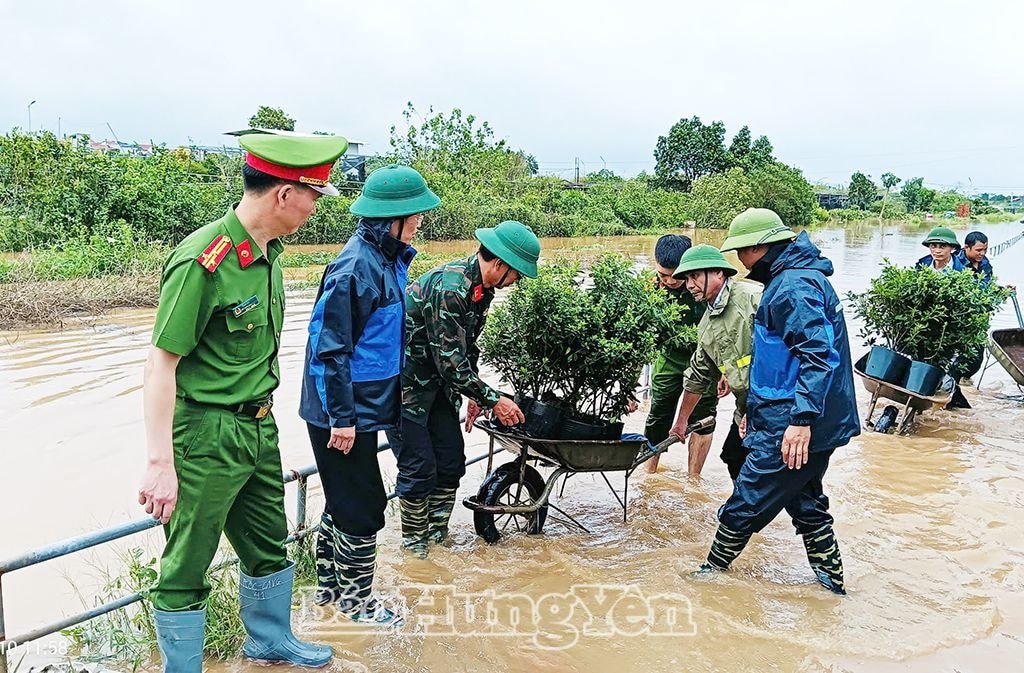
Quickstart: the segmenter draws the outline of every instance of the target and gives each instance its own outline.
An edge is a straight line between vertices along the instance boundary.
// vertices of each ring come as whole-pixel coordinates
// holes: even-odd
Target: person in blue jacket
[[[804,543],[810,565],[821,585],[838,594],[845,594],[842,561],[822,481],[834,450],[845,445],[860,432],[847,330],[840,301],[828,279],[834,268],[804,232],[798,236],[769,209],[749,209],[734,218],[721,251],[735,250],[741,263],[749,270],[748,278],[766,285],[754,321],[754,333],[744,445],[750,452],[735,481],[733,493],[719,511],[719,527],[702,571],[726,570],[755,532],[759,532],[785,508]]]
[[[965,265],[957,252],[960,246],[955,234],[952,230],[946,227],[934,227],[921,244],[929,249],[929,254],[919,259],[915,265],[916,269],[930,268],[941,273],[965,270]]]
[[[317,545],[318,590],[314,600],[321,605],[332,602],[354,621],[387,626],[400,626],[402,619],[372,597],[377,532],[384,527],[387,498],[378,463],[378,431],[396,428],[401,418],[401,371],[404,350],[405,294],[409,265],[416,252],[410,245],[425,212],[437,207],[440,201],[415,169],[392,164],[373,172],[349,210],[359,218],[355,232],[336,259],[325,270],[309,323],[299,415],[305,420],[326,499]]]

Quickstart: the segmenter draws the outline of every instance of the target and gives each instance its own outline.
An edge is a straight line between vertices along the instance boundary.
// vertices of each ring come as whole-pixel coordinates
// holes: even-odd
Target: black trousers
[[[372,536],[384,527],[387,498],[380,471],[377,456],[377,432],[357,433],[353,447],[348,454],[327,446],[330,436],[330,430],[307,423],[307,428],[326,499],[325,509],[332,518],[335,527],[345,533],[354,536]]]
[[[438,394],[429,411],[426,427],[403,417],[400,430],[388,430],[389,442],[397,460],[398,472],[396,491],[401,498],[419,499],[426,498],[437,488],[457,488],[462,477],[465,473],[465,442],[460,421],[457,412],[443,395]]]
[[[738,425],[734,420],[730,427],[729,432],[724,442],[720,456],[721,460],[726,464],[729,473],[732,480],[736,480],[750,450],[743,446],[742,440],[740,437]]]
[[[719,522],[734,532],[751,534],[759,532],[785,508],[799,534],[811,533],[826,524],[833,524],[833,519],[828,511],[829,499],[824,493],[822,481],[833,450],[811,452],[807,463],[798,470],[788,468],[782,460],[780,448],[766,448],[752,451],[745,462],[735,483],[733,494],[719,510]]]

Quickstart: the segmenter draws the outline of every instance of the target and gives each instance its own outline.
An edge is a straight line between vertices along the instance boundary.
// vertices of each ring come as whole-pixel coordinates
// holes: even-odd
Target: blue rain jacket
[[[827,451],[846,444],[861,431],[856,402],[849,342],[841,303],[827,277],[833,274],[833,266],[803,231],[795,240],[784,248],[770,264],[769,278],[754,320],[754,337],[747,414],[747,436],[744,443],[750,449],[780,450],[784,433],[789,425],[805,425],[811,428],[810,452]]]
[[[361,219],[354,234],[337,257],[325,270],[309,324],[299,415],[308,422],[323,428],[355,427],[358,433],[394,428],[399,422],[401,407],[401,369],[404,357],[405,290],[410,263],[417,251],[388,235],[391,220]]]
[[[962,247],[954,256],[954,260],[959,261],[963,268],[972,271],[981,282],[983,286],[988,285],[992,280],[994,270],[987,256],[983,257],[977,269],[975,268],[967,258]]]
[[[943,273],[947,269],[954,271],[961,271],[965,269],[964,261],[960,256],[960,252],[955,252],[951,257],[950,263],[943,269]],[[915,265],[915,269],[932,268],[933,260],[932,256],[929,254],[921,258]]]

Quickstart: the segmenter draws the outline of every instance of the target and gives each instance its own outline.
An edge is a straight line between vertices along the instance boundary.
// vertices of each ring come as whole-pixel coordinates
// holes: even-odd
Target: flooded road
[[[624,525],[613,497],[598,475],[572,477],[563,498],[552,500],[591,529],[588,535],[549,522],[542,537],[509,537],[490,547],[476,538],[468,510],[456,507],[452,545],[419,562],[401,554],[398,518],[391,513],[380,540],[378,588],[405,597],[413,604],[410,625],[399,635],[352,635],[303,602],[298,626],[305,634],[329,640],[339,654],[327,671],[633,671],[960,671],[1019,670],[1024,657],[1024,479],[1019,450],[1024,408],[1009,377],[996,365],[984,375],[982,390],[965,389],[974,410],[925,413],[911,438],[864,434],[835,454],[825,483],[842,548],[850,595],[841,600],[816,585],[799,539],[784,515],[753,539],[730,573],[697,580],[688,574],[704,559],[716,526],[715,512],[731,491],[728,474],[717,457],[720,431],[701,479],[686,477],[684,452],[677,448],[663,458],[664,471],[650,476],[637,472],[630,484],[630,522]],[[141,516],[135,496],[144,461],[140,381],[153,317],[151,310],[115,313],[76,330],[0,332],[0,558]],[[111,550],[102,548],[4,576],[7,633],[19,633],[82,608],[68,578],[87,596],[97,581],[95,566],[113,562]],[[836,264],[834,283],[840,292],[864,289],[885,257],[909,265],[926,252],[919,242],[928,229],[864,226],[813,230],[812,238]],[[282,382],[275,403],[284,465],[295,468],[313,463],[304,428],[296,414],[305,335],[312,294],[290,295],[281,354]],[[591,256],[610,248],[647,261],[656,236],[544,241],[545,258],[565,254]],[[1000,280],[1024,288],[1024,247],[1022,242],[992,260]],[[1020,233],[1021,224],[977,225],[995,245]],[[503,627],[459,616],[468,604],[478,612],[489,605]],[[459,497],[475,492],[484,476],[484,465],[470,466]],[[432,253],[462,255],[475,246],[464,242],[421,246]],[[539,617],[508,624],[516,606],[537,606]],[[1006,304],[992,327],[1016,327],[1011,304]],[[484,452],[484,436],[477,430],[469,436],[468,456]],[[160,549],[157,535],[135,537],[125,545]],[[218,671],[258,670],[244,661],[211,666]],[[386,484],[394,481],[394,460],[381,453]],[[42,660],[45,644],[29,646],[26,663]],[[723,232],[698,231],[697,242],[719,242]],[[628,427],[642,431],[643,411],[629,417]],[[854,357],[866,350],[854,335]],[[725,422],[732,405],[722,404],[719,414]],[[868,396],[858,389],[862,417]],[[445,605],[460,607],[443,620]],[[584,587],[604,586],[599,596]]]

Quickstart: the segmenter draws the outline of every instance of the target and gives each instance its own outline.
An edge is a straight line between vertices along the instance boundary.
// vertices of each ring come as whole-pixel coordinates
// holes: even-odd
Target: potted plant
[[[875,346],[880,339],[886,347],[911,359],[903,380],[903,387],[923,395],[932,395],[957,355],[971,352],[986,343],[991,316],[1008,297],[1008,291],[993,283],[983,284],[969,271],[942,273],[929,269],[918,269],[895,266],[886,260],[880,275],[871,281],[869,289],[862,293],[850,293],[846,296],[852,303],[856,315],[864,321],[860,334],[867,345]]]
[[[503,303],[495,307],[480,341],[483,356],[515,390],[528,418],[526,431],[531,434],[583,439],[619,437],[622,424],[613,422],[627,410],[644,365],[652,360],[660,343],[669,338],[695,341],[695,330],[677,328],[680,306],[667,301],[663,293],[657,291],[648,273],[636,273],[631,262],[614,253],[597,259],[584,277],[579,263],[557,262],[543,265],[537,278],[520,281]],[[556,421],[552,406],[560,410],[563,418]]]

